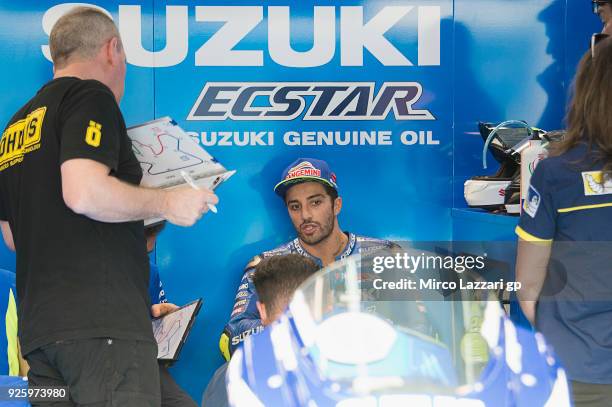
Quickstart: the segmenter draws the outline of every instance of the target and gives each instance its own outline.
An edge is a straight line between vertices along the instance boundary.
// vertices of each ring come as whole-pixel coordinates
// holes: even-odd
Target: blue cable
[[[519,125],[522,127],[526,128],[528,132],[528,136],[531,137],[532,133],[532,129],[529,126],[525,121],[513,120],[509,120],[501,123],[494,128],[489,135],[486,140],[484,145],[482,157],[483,167],[485,169],[487,169],[487,165],[486,154],[490,143],[493,137],[497,132],[501,128],[505,126],[512,125]]]

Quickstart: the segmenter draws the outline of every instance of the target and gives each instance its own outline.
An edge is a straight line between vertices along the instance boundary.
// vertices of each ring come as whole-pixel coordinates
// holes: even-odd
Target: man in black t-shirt
[[[31,369],[28,376],[31,386],[68,386],[70,398],[64,405],[160,406],[156,343],[152,335],[148,290],[149,272],[142,218],[163,218],[175,224],[187,226],[197,221],[217,199],[213,192],[185,187],[167,191],[139,187],[143,171],[133,153],[118,104],[123,94],[126,69],[126,58],[117,29],[109,16],[95,9],[79,7],[60,18],[52,29],[49,46],[54,63],[54,79],[45,86],[12,117],[0,140],[0,224],[5,243],[16,251],[20,345]],[[46,404],[33,401],[33,406]]]

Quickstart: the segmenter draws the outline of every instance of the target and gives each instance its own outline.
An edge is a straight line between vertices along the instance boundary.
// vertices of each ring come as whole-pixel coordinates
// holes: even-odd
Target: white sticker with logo
[[[585,196],[589,196],[604,195],[612,194],[612,179],[607,179],[603,183],[603,175],[602,171],[590,171],[588,172],[582,172],[582,176],[583,180]]]
[[[527,198],[524,202],[523,207],[524,212],[528,214],[530,217],[535,218],[537,212],[541,201],[541,196],[539,192],[532,186],[530,185]]]

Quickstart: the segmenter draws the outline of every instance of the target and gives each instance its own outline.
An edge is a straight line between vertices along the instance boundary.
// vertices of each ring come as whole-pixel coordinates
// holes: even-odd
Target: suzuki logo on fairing
[[[364,49],[385,66],[414,66],[414,62],[408,59],[385,35],[392,27],[400,24],[400,20],[411,13],[417,12],[418,50],[416,64],[420,66],[440,66],[440,29],[441,11],[439,6],[419,6],[395,5],[384,7],[372,17],[364,21],[364,6],[313,6],[312,28],[313,36],[311,49],[297,51],[292,46],[290,6],[195,6],[195,23],[213,23],[215,27],[222,23],[216,32],[198,48],[195,54],[195,66],[264,66],[264,49],[249,49],[241,42],[264,21],[264,8],[267,12],[267,49],[270,59],[280,66],[300,68],[323,66],[331,62],[336,53],[336,14],[338,8],[340,66],[363,66]],[[188,33],[189,21],[188,6],[166,6],[165,21],[165,48],[155,51],[146,50],[142,44],[142,13],[140,5],[118,5],[118,26],[126,51],[128,63],[136,66],[161,68],[181,64],[187,57],[190,42],[196,39]],[[108,11],[96,5],[83,3],[63,3],[48,9],[42,19],[43,29],[48,36],[56,20],[76,5],[86,5],[100,9],[110,15]],[[51,61],[48,45],[42,45],[42,51],[46,58]]]

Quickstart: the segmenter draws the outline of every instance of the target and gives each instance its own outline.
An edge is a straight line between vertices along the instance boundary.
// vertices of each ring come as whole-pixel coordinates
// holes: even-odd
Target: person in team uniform
[[[280,182],[273,189],[285,202],[289,216],[298,235],[296,238],[272,250],[264,252],[251,260],[246,268],[236,295],[233,309],[229,321],[225,327],[220,339],[220,351],[227,361],[233,352],[246,336],[260,332],[263,328],[260,314],[256,306],[258,296],[252,282],[252,276],[256,266],[264,259],[274,256],[296,253],[312,259],[319,267],[323,267],[335,261],[357,253],[362,253],[395,247],[393,242],[358,235],[344,231],[339,227],[338,217],[342,208],[342,199],[338,194],[336,176],[325,161],[312,158],[300,158],[291,164],[283,171]]]
[[[255,304],[261,316],[261,323],[263,327],[269,326],[280,317],[291,301],[293,295],[300,285],[318,270],[317,264],[308,257],[297,254],[286,254],[266,258],[259,262],[252,276],[252,282],[259,294]],[[202,401],[202,407],[224,407],[229,405],[227,392],[226,373],[229,365],[227,361],[215,372],[206,389]]]
[[[16,251],[16,280],[19,320],[19,335],[22,351],[30,367],[28,378],[29,386],[68,387],[70,399],[53,405],[117,405],[135,407],[161,405],[156,343],[152,334],[150,301],[147,289],[149,270],[142,219],[161,218],[180,225],[191,225],[218,199],[209,191],[182,187],[169,191],[139,187],[143,171],[134,154],[118,104],[124,93],[126,57],[117,28],[109,16],[94,8],[76,7],[59,19],[50,33],[49,46],[54,65],[54,78],[40,89],[10,120],[0,140],[0,227],[7,246]],[[32,400],[33,407],[48,404]]]
[[[519,237],[516,272],[523,287],[519,293],[523,312],[536,329],[542,332],[558,354],[571,380],[576,407],[609,406],[612,399],[612,281],[610,273],[612,261],[612,122],[609,117],[612,104],[612,39],[606,38],[598,44],[581,59],[575,81],[575,90],[568,116],[568,129],[566,137],[551,153],[551,157],[541,161],[534,172],[516,232]]]
[[[176,382],[170,373],[168,365],[162,361],[158,361],[160,378],[161,402],[161,407],[198,407],[195,402]],[[149,295],[151,299],[151,313],[152,317],[159,317],[165,315],[178,309],[179,307],[168,301],[159,270],[155,262],[150,260]],[[145,233],[147,252],[152,253],[155,248],[157,237],[161,232],[165,226],[165,222],[161,222],[156,224],[145,227]]]
[[[0,376],[27,376],[28,365],[22,357],[18,336],[18,327],[17,300],[15,296],[16,289],[15,284],[15,273],[4,269],[0,269],[0,315],[4,316],[4,320],[5,326],[0,335]]]

